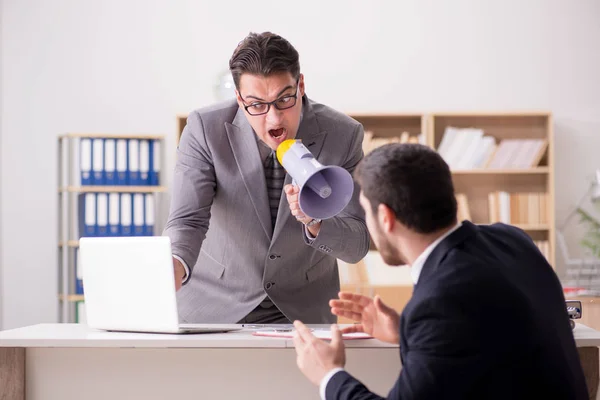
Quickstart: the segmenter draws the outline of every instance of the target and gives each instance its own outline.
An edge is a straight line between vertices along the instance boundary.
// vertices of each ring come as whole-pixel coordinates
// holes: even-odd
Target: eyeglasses
[[[281,97],[271,102],[255,102],[249,105],[244,105],[245,110],[251,115],[254,116],[267,114],[269,111],[272,104],[276,109],[281,110],[288,109],[296,105],[297,99],[298,89],[294,94]],[[245,104],[245,100],[240,96],[240,97]]]

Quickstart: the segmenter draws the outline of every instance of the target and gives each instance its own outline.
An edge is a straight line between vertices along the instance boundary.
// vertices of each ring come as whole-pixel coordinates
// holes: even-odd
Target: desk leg
[[[0,400],[25,400],[25,348],[4,348],[0,347]]]
[[[578,350],[580,359],[589,393],[589,400],[596,400],[600,381],[600,370],[599,351],[598,347],[580,347]]]

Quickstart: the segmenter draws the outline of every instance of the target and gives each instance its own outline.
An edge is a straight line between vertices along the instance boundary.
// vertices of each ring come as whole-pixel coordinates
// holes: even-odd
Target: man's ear
[[[305,89],[304,76],[305,75],[301,74],[299,76],[298,88],[299,94],[299,98],[303,97],[305,93]]]
[[[391,232],[393,229],[396,221],[395,214],[392,209],[385,204],[381,203],[378,207],[378,218],[380,225],[385,232]]]

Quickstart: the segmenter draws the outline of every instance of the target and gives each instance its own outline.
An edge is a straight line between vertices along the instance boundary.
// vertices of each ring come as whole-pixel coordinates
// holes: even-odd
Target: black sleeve
[[[404,354],[402,367],[398,380],[387,395],[386,399],[418,399],[465,398],[488,368],[487,364],[495,357],[484,352],[498,352],[502,346],[487,346],[482,335],[486,324],[479,320],[477,324],[469,317],[470,311],[460,300],[434,298],[421,303],[412,310],[410,317],[403,321],[407,324],[401,332],[405,335],[405,341],[407,350]],[[379,399],[383,397],[371,393],[363,384],[346,372],[339,372],[331,378],[326,389],[327,400],[365,399]]]

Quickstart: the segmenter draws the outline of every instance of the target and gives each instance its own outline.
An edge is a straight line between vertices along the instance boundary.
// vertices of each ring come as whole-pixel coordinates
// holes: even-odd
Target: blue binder
[[[132,236],[133,232],[132,215],[132,195],[129,193],[120,193],[120,230],[121,236]]]
[[[116,170],[116,141],[113,139],[106,139],[104,142],[104,162],[105,184],[111,186],[116,185],[117,181]]]
[[[150,185],[158,186],[160,183],[160,171],[161,167],[160,152],[160,140],[151,140],[150,143],[150,154],[149,159],[150,159],[149,182]]]
[[[96,216],[97,228],[97,236],[103,237],[108,236],[108,193],[98,193],[96,197],[97,217]]]
[[[150,144],[149,140],[139,140],[139,153],[140,164],[139,166],[140,170],[139,185],[149,185],[150,183],[149,173],[150,167]]]
[[[140,163],[139,154],[139,139],[128,139],[128,172],[129,170],[128,179],[128,185],[140,185],[140,168],[139,161]]]
[[[144,234],[146,236],[154,236],[155,215],[154,198],[153,194],[148,193],[144,195],[145,197],[145,207],[144,211],[145,215],[144,224],[144,229],[145,227]]]
[[[79,234],[80,237],[93,236],[97,236],[96,227],[97,229],[96,219],[97,215],[96,210],[96,193],[85,193],[78,196]]]
[[[92,181],[92,185],[104,185],[105,180],[104,163],[104,139],[100,138],[93,138],[92,141]]]
[[[81,185],[92,185],[92,142],[90,138],[83,138],[80,140],[79,153],[80,175]]]
[[[133,236],[143,236],[145,232],[144,225],[144,193],[133,193],[133,227],[134,231]]]
[[[128,141],[125,139],[118,139],[116,142],[116,185],[120,185],[120,186],[128,184],[128,178],[129,173],[128,168]]]
[[[108,235],[113,237],[121,235],[120,230],[120,197],[119,193],[110,193],[109,196],[108,215],[109,231]]]

